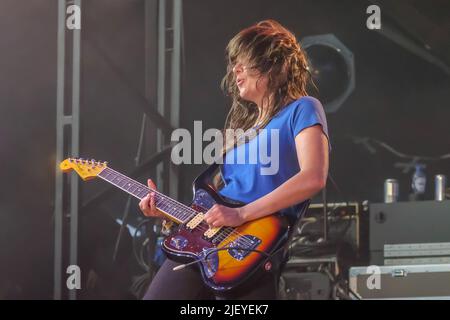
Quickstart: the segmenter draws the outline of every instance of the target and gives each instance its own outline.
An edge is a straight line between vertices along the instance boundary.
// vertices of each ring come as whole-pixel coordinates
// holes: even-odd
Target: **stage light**
[[[309,63],[309,67],[313,80],[319,91],[318,98],[322,101],[324,108],[327,113],[332,113],[338,110],[354,89],[355,85],[355,77],[354,60],[352,52],[336,37],[332,34],[324,34],[326,35],[309,36],[302,39],[301,44],[308,56]]]

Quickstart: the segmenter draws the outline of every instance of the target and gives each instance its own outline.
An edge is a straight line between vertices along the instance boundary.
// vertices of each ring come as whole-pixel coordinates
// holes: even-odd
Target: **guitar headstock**
[[[84,180],[88,180],[94,178],[107,167],[107,162],[102,162],[93,160],[88,160],[81,158],[68,158],[60,163],[60,169],[64,172],[69,172],[75,170],[80,177]]]

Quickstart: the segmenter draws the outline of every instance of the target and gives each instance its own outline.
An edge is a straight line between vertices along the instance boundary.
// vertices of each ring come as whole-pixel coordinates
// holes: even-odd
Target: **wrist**
[[[248,205],[246,205],[239,208],[239,215],[242,221],[244,222],[248,222],[250,220],[249,217],[249,210]]]

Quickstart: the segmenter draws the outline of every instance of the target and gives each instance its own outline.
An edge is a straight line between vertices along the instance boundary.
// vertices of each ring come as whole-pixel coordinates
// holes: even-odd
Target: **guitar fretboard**
[[[98,174],[99,177],[135,197],[141,200],[151,192],[154,192],[155,207],[165,213],[170,218],[180,223],[184,223],[197,214],[195,210],[169,197],[138,182],[110,168],[105,168],[102,172]]]

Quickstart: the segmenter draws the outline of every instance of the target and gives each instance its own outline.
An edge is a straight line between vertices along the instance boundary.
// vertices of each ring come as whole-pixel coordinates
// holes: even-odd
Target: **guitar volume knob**
[[[178,235],[179,236],[174,236],[170,241],[171,245],[177,249],[182,249],[186,247],[188,243],[188,241],[185,237]]]

